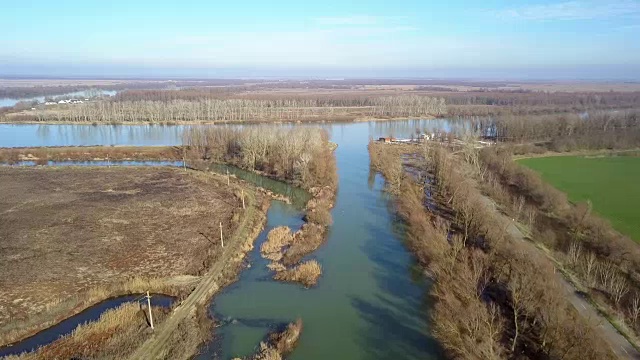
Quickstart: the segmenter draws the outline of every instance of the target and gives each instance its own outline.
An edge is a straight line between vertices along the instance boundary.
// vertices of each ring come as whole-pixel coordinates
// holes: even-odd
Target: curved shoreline
[[[109,310],[114,309],[126,303],[133,302],[147,294],[137,293],[128,293],[130,294],[114,295],[97,302],[65,318],[46,328],[25,336],[13,342],[0,347],[0,358],[5,356],[16,355],[26,352],[32,352],[39,348],[53,343],[62,337],[70,335],[80,325],[90,322],[97,321],[103,313]],[[160,293],[152,293],[152,298],[161,299],[160,301],[152,300],[152,306],[158,306],[169,308],[178,301],[178,297]],[[31,342],[35,342],[35,344],[28,344]]]

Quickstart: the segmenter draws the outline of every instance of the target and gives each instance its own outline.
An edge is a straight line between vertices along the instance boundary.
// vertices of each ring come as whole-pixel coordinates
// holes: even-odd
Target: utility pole
[[[221,243],[222,247],[224,247],[223,234],[222,228],[222,224],[220,221],[220,235]]]
[[[151,297],[149,293],[149,291],[147,291],[147,295],[146,295],[148,307],[150,324],[152,330],[154,330],[154,326],[153,322],[151,305],[150,301]]]
[[[230,177],[228,169],[226,170],[227,176],[228,187],[230,184]]]
[[[183,145],[183,151],[182,155],[183,159],[183,167],[185,172],[187,171],[186,166],[186,149]]]
[[[242,204],[244,210],[245,208],[244,192],[243,188],[241,192]]]

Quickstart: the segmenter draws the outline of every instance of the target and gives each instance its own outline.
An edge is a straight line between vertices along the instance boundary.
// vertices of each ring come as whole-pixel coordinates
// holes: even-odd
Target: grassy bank
[[[640,217],[640,209],[637,205],[640,199],[640,157],[628,156],[567,156],[569,157],[559,156],[555,157],[522,159],[517,162],[540,173],[543,179],[567,194],[570,200],[575,203],[589,201],[593,204],[593,210],[609,220],[617,230],[633,238],[636,242],[640,242],[640,225],[638,221]]]
[[[58,359],[91,358],[112,359],[120,359],[125,358],[132,353],[141,342],[151,336],[152,332],[149,326],[149,320],[146,308],[137,303],[127,303],[119,307],[105,312],[97,321],[78,326],[73,333],[58,340],[53,344],[41,348],[33,352],[20,355],[6,357],[7,360]],[[170,310],[156,307],[152,307],[152,311],[154,323],[156,326],[162,323],[167,317]]]

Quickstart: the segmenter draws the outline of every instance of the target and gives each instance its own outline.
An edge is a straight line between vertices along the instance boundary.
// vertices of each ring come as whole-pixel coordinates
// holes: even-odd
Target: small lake
[[[352,123],[316,124],[329,132],[332,141],[338,144],[336,152],[339,180],[338,196],[332,212],[334,223],[330,229],[327,242],[309,257],[318,259],[324,270],[317,287],[305,289],[298,285],[272,281],[258,250],[268,231],[276,226],[287,225],[296,231],[302,224],[302,214],[298,207],[274,200],[267,216],[267,225],[257,240],[255,249],[249,254],[250,267],[241,273],[239,280],[214,297],[209,310],[223,326],[214,329],[213,342],[202,348],[201,359],[220,358],[225,359],[249,355],[272,327],[301,318],[305,325],[298,345],[289,358],[296,359],[442,359],[440,348],[430,335],[429,310],[431,306],[426,295],[430,284],[421,274],[412,255],[404,246],[402,227],[394,217],[391,200],[383,190],[384,182],[381,176],[370,173],[367,146],[369,139],[384,136],[409,137],[417,131],[449,130],[460,123],[444,119]],[[0,146],[123,145],[180,145],[185,126],[131,125],[16,125],[0,124]],[[292,190],[277,191],[291,194]]]
[[[118,91],[104,90],[86,90],[84,91],[71,92],[69,93],[56,95],[42,96],[31,97],[15,99],[13,98],[0,98],[0,107],[11,107],[21,101],[37,101],[40,103],[44,103],[46,98],[74,97],[82,98],[82,99],[86,98],[90,96],[101,95],[107,95],[111,96],[115,95]]]

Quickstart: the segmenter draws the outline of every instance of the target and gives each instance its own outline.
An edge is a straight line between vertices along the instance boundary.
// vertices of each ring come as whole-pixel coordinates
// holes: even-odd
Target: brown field
[[[223,222],[223,233],[231,235],[237,227],[242,210],[236,191],[226,188],[226,181],[214,175],[168,168],[0,168],[0,264],[0,344],[9,343],[52,324],[96,302],[117,294],[142,292],[148,290],[179,295],[188,293],[199,276],[215,262],[223,261],[219,253],[219,223]]]
[[[113,161],[136,160],[179,160],[183,158],[180,147],[156,146],[141,147],[129,146],[71,146],[69,147],[41,147],[9,148],[0,148],[0,162],[14,163],[20,161],[27,161],[44,162],[45,165],[48,160],[55,161],[95,161],[108,160]]]

